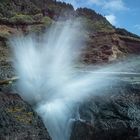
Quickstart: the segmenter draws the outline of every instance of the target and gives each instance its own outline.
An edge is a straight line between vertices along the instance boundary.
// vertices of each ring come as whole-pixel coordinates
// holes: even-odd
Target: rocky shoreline
[[[20,96],[18,94],[10,93],[6,93],[0,92],[0,133],[0,140],[8,140],[6,139],[12,140],[16,140],[14,139],[21,140],[51,140],[51,139],[41,119],[28,103],[22,100]]]

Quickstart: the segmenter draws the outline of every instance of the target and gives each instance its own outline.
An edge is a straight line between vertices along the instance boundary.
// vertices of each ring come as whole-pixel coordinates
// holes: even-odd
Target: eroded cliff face
[[[115,61],[121,58],[128,57],[126,56],[132,55],[136,55],[140,54],[140,39],[138,38],[133,37],[126,35],[121,35],[116,32],[117,31],[114,31],[110,32],[98,32],[94,34],[89,35],[89,38],[87,42],[87,48],[85,48],[83,55],[83,59],[86,63],[93,64],[98,63],[102,63],[106,62],[106,63]]]
[[[130,54],[140,54],[140,37],[129,32],[124,29],[120,29],[116,28],[109,23],[102,15],[98,14],[93,10],[86,8],[79,8],[75,11],[72,5],[63,2],[59,2],[51,0],[33,0],[35,1],[29,0],[30,1],[25,0],[21,1],[22,0],[7,0],[0,3],[0,53],[2,57],[0,57],[0,61],[7,61],[6,57],[8,57],[8,61],[10,61],[9,57],[11,53],[9,50],[7,40],[12,35],[28,34],[33,32],[38,34],[41,33],[53,23],[57,22],[59,18],[59,20],[64,21],[69,18],[74,20],[77,19],[82,23],[85,30],[85,36],[87,36],[86,44],[87,46],[84,51],[81,59],[85,62],[89,64],[98,63],[111,62],[116,60],[119,58],[127,56]]]

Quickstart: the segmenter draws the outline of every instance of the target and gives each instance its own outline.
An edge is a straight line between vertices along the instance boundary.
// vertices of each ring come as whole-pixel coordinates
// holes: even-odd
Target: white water
[[[78,104],[83,101],[88,97],[92,96],[100,93],[96,93],[97,89],[102,91],[109,86],[116,84],[115,77],[113,79],[115,80],[107,80],[108,76],[114,72],[114,71],[118,73],[127,70],[128,66],[132,67],[136,67],[138,65],[137,63],[133,64],[132,62],[127,63],[126,66],[122,65],[113,65],[99,69],[100,70],[93,70],[93,72],[79,73],[75,66],[77,64],[78,60],[77,52],[81,50],[82,41],[74,41],[81,32],[75,27],[80,26],[78,23],[70,22],[63,23],[63,26],[60,24],[53,25],[49,31],[40,39],[32,35],[24,37],[17,37],[11,40],[11,45],[14,49],[15,67],[17,74],[20,78],[18,85],[20,91],[19,93],[23,98],[36,106],[35,108],[42,118],[48,130],[52,140],[69,140],[71,132],[71,127],[72,123],[75,119],[79,119],[78,108]],[[101,77],[98,76],[102,73]]]

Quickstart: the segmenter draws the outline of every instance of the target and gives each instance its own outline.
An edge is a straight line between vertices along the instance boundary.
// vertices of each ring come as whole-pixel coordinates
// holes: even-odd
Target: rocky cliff
[[[79,8],[75,11],[72,5],[62,2],[58,2],[51,0],[33,0],[35,1],[29,0],[22,0],[24,1],[16,0],[8,0],[0,2],[0,47],[1,45],[0,51],[2,56],[0,61],[7,56],[9,56],[7,47],[6,46],[6,40],[10,35],[17,34],[21,31],[25,33],[32,32],[40,33],[52,23],[57,21],[58,19],[62,21],[67,19],[68,17],[73,19],[76,18],[83,23],[83,26],[86,30],[84,35],[88,36],[87,41],[87,47],[85,51],[84,49],[83,56],[83,61],[87,63],[97,63],[108,62],[113,61],[121,57],[124,57],[130,54],[130,53],[139,54],[140,46],[139,48],[140,42],[140,37],[129,32],[124,29],[120,29],[116,28],[109,23],[102,15],[98,14],[93,10],[86,8]]]
[[[11,51],[8,45],[7,39],[13,34],[17,35],[22,33],[27,34],[30,32],[41,33],[44,29],[49,27],[53,22],[57,22],[59,18],[62,22],[68,18],[77,18],[84,23],[85,33],[87,37],[86,43],[87,47],[83,51],[81,58],[85,64],[93,64],[112,63],[120,58],[135,54],[139,56],[140,50],[140,37],[129,32],[124,29],[118,29],[111,25],[103,16],[88,8],[80,8],[75,11],[72,5],[61,2],[57,2],[54,0],[1,0],[0,3],[0,80],[10,78],[14,76],[14,71],[11,65]],[[81,104],[79,110],[81,119],[74,122],[71,140],[136,140],[140,139],[139,136],[140,116],[139,118],[140,104],[139,95],[140,91],[139,86],[139,82],[134,82],[129,79],[128,82],[124,82],[119,86],[114,89],[110,89],[110,93],[106,93],[106,97],[100,96],[92,98]],[[42,139],[49,140],[50,138],[47,131],[38,115],[34,112],[29,104],[24,101],[16,94],[11,94],[11,90],[13,93],[13,86],[7,85],[9,86],[1,86],[0,99],[0,140],[8,138],[12,140],[16,137],[18,140],[29,139],[41,140]]]
[[[19,95],[15,94],[7,93],[0,92],[0,133],[0,140],[6,140],[8,139],[13,140],[17,139],[18,140],[51,140],[51,138],[50,138],[46,128],[45,127],[41,119],[37,114],[37,113],[33,111],[32,107],[27,103],[20,98]]]
[[[106,32],[102,32],[92,33],[89,37],[89,41],[87,42],[88,46],[85,50],[84,54],[83,55],[84,61],[87,63],[94,64],[92,63],[97,63],[112,62],[120,58],[125,57],[129,55],[135,54],[136,55],[140,53],[140,39],[139,37],[135,37],[130,35],[121,34],[121,32],[117,32],[118,29],[114,30],[116,31]]]

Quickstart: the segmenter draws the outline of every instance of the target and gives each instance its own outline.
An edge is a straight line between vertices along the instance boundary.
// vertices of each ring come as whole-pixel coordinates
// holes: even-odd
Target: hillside
[[[120,29],[116,28],[109,23],[102,15],[98,14],[93,10],[86,8],[79,8],[75,11],[72,5],[64,3],[51,0],[22,0],[24,1],[18,0],[2,0],[0,4],[0,38],[1,50],[0,52],[5,51],[1,54],[5,57],[8,52],[5,47],[6,41],[9,36],[13,34],[17,34],[21,29],[24,33],[33,32],[41,32],[42,30],[58,20],[64,21],[68,18],[77,18],[83,22],[84,27],[86,30],[85,34],[88,36],[87,43],[88,47],[83,54],[83,61],[87,63],[96,63],[109,62],[117,59],[118,58],[126,56],[130,53],[139,53],[140,37],[129,32],[124,29]],[[5,58],[0,58],[3,59]]]
[[[14,35],[27,34],[32,33],[41,34],[46,28],[48,29],[53,22],[62,22],[68,19],[77,19],[83,23],[84,33],[86,37],[86,46],[81,55],[81,62],[87,65],[92,64],[100,64],[113,63],[119,59],[124,58],[130,55],[140,55],[140,37],[131,33],[124,29],[117,28],[112,25],[100,14],[96,13],[96,11],[86,8],[79,8],[75,10],[71,4],[67,4],[63,2],[59,2],[55,0],[0,0],[0,81],[15,76],[14,70],[12,66],[11,53],[8,43],[8,38]],[[136,111],[140,108],[139,96],[140,90],[140,82],[130,77],[129,79],[115,88],[113,94],[111,87],[107,97],[103,97],[98,96],[89,100],[81,105],[79,109],[80,117],[85,121],[78,120],[74,122],[71,138],[71,140],[139,140],[140,118]],[[14,140],[13,137],[20,140],[18,133],[25,136],[20,139],[22,140],[30,139],[37,140],[51,140],[51,139],[41,119],[27,102],[23,101],[19,95],[13,93],[17,92],[15,84],[9,82],[8,85],[0,85],[0,129],[0,140],[5,140],[6,137],[10,137],[10,140]],[[132,110],[132,113],[129,111]]]

